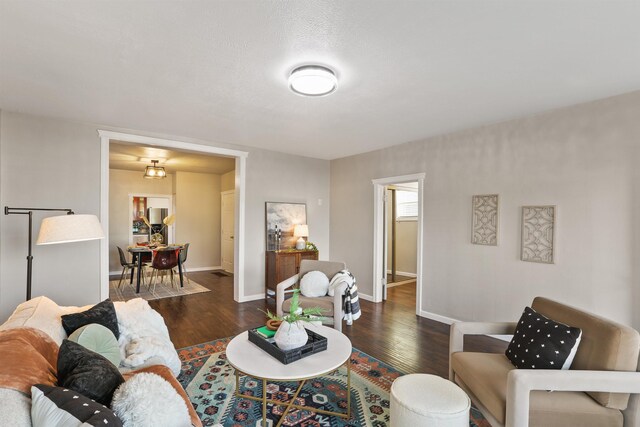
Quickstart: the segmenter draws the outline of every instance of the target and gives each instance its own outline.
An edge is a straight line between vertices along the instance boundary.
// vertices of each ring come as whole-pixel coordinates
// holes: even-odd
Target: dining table
[[[161,250],[172,250],[182,251],[182,245],[170,245],[166,246],[128,246],[128,252],[132,254],[137,265],[137,274],[136,293],[140,293],[140,288],[142,272],[142,255],[146,253],[153,254],[154,251]],[[180,282],[180,286],[184,288],[183,277],[183,269],[181,259],[178,252],[178,267]],[[133,275],[131,275],[130,281],[131,285],[133,281]]]

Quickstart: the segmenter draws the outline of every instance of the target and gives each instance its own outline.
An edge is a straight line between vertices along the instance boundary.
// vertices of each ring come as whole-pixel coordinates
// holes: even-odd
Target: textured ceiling
[[[159,160],[158,165],[164,167],[167,173],[175,173],[176,171],[219,174],[223,174],[231,171],[235,169],[235,159],[226,157],[214,156],[198,153],[186,152],[134,145],[123,143],[116,141],[111,141],[109,155],[109,167],[113,169],[119,169],[144,172],[146,166],[151,165],[151,160]]]
[[[225,1],[190,1],[0,0],[0,108],[120,127],[249,146],[330,159],[640,89],[640,1],[590,0],[345,1],[263,0]],[[325,98],[303,98],[287,90],[287,73],[298,65],[317,62],[334,68],[340,80],[337,92]]]

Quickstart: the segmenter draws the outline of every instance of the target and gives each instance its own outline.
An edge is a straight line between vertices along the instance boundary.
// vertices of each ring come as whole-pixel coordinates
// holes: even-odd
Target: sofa
[[[505,353],[496,354],[464,351],[464,335],[512,334],[522,328],[520,336],[531,333],[525,340],[535,341],[536,348],[543,347],[535,333],[535,328],[527,330],[523,326],[526,309],[520,321],[500,323],[458,322],[452,325],[450,340],[450,380],[455,382],[464,390],[493,426],[522,427],[530,426],[543,427],[588,426],[635,427],[640,426],[640,373],[636,372],[640,350],[640,336],[637,331],[629,327],[564,304],[542,297],[536,297],[531,306],[532,312],[544,316],[541,322],[554,321],[566,327],[573,327],[582,331],[569,369],[536,369],[530,366],[516,368]]]
[[[74,307],[60,306],[48,298],[41,296],[20,304],[6,322],[0,325],[0,426],[9,425],[17,427],[31,426],[31,386],[38,384],[58,385],[58,353],[64,343],[69,343],[61,316],[85,312],[94,306]],[[167,328],[160,314],[153,310],[145,300],[139,298],[124,302],[113,302],[119,330],[117,341],[120,353],[118,370],[126,383],[141,373],[156,375],[167,381],[185,404],[191,425],[198,427],[202,425],[186,393],[177,380],[181,365],[176,351],[170,340]],[[154,391],[149,391],[142,398],[154,399]]]

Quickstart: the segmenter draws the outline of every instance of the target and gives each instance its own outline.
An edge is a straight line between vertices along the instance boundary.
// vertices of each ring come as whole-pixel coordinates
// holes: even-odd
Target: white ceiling
[[[167,173],[175,173],[176,171],[202,173],[223,174],[235,169],[235,158],[208,155],[203,153],[196,153],[127,144],[127,142],[111,141],[109,149],[109,168],[116,169],[138,171],[142,174],[147,166],[151,166],[151,160],[159,160],[158,166],[164,167]]]
[[[385,1],[360,0],[306,1],[300,0],[190,1],[0,0],[0,108],[226,143],[233,143],[327,159],[336,158],[449,132],[640,89],[640,1],[513,0]],[[302,98],[287,89],[287,75],[295,66],[314,62],[332,67],[340,78],[337,92],[322,98]]]

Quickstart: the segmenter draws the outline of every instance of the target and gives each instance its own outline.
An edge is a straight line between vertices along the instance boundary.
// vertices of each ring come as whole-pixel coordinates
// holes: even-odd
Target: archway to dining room
[[[200,282],[212,283],[202,273],[210,274],[216,283],[216,275],[225,276],[224,284],[232,289],[233,300],[243,302],[244,286],[243,261],[244,243],[242,238],[234,238],[231,249],[227,248],[226,273],[222,268],[222,233],[221,222],[223,193],[234,195],[231,210],[233,231],[225,230],[228,236],[239,237],[244,236],[244,185],[246,152],[178,141],[105,131],[99,131],[102,145],[101,168],[101,220],[107,236],[101,247],[101,297],[123,300],[138,296],[150,299],[210,291],[193,278],[198,275]],[[168,258],[167,269],[151,268],[151,254]],[[120,280],[122,271],[134,274],[126,274],[126,280]],[[124,254],[124,261],[120,256],[119,247]],[[152,175],[161,175],[148,178],[150,168]],[[151,273],[155,274],[154,280],[150,280]],[[145,296],[144,292],[154,293]]]

